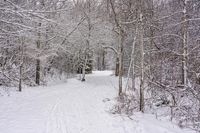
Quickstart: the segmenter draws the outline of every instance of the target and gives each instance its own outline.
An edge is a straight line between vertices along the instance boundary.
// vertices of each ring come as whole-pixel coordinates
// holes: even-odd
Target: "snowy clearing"
[[[76,79],[71,79],[64,83],[61,83],[57,85],[53,85],[46,87],[34,87],[25,89],[22,93],[16,92],[12,92],[10,96],[0,96],[0,132],[3,133],[192,133],[192,131],[188,131],[180,129],[175,125],[168,122],[160,121],[154,118],[156,116],[144,114],[136,113],[132,117],[133,120],[124,116],[117,115],[113,115],[108,113],[111,103],[108,99],[113,99],[117,94],[116,84],[117,80],[115,77],[111,76],[112,72],[109,71],[99,72],[98,71],[86,76],[86,82],[82,82]]]

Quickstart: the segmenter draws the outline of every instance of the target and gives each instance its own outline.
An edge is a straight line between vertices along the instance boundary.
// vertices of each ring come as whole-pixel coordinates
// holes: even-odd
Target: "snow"
[[[108,112],[109,108],[111,108],[112,100],[117,96],[117,78],[113,77],[111,71],[104,71],[102,72],[96,71],[92,74],[87,75],[86,82],[82,82],[74,78],[58,84],[45,87],[33,87],[24,89],[23,92],[11,92],[9,96],[0,96],[0,133],[192,133],[192,131],[184,129],[184,130],[169,122],[157,120],[154,116],[149,114],[135,113],[131,118],[121,115],[114,115]]]

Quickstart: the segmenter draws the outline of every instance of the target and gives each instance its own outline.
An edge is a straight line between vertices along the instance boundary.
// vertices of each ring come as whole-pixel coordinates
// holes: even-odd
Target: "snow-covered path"
[[[115,84],[117,80],[113,77],[109,71],[104,72],[96,72],[93,74],[87,76],[86,82],[82,82],[76,79],[72,79],[68,80],[68,82],[48,87],[38,87],[25,89],[22,93],[12,93],[12,95],[8,97],[0,97],[0,133],[183,133],[183,130],[182,130],[168,122],[161,122],[157,120],[151,115],[143,115],[138,113],[133,116],[133,121],[128,118],[109,114],[106,110],[107,110],[106,106],[109,103],[105,103],[104,99],[110,98],[114,98],[116,96],[117,92]]]

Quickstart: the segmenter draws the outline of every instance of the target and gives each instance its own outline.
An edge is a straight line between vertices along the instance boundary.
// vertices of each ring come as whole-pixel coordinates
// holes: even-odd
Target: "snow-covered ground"
[[[107,112],[111,103],[108,99],[113,99],[117,94],[117,80],[115,77],[111,76],[112,72],[108,71],[100,72],[97,71],[92,74],[87,75],[86,82],[82,82],[76,79],[71,79],[64,83],[60,83],[56,85],[52,85],[47,87],[38,87],[26,88],[22,93],[16,92],[11,92],[9,96],[0,96],[0,133],[192,133],[192,131],[183,130],[179,128],[175,125],[165,121],[160,121],[155,118],[155,116],[146,114],[136,113],[131,117],[132,119],[125,117],[127,116],[114,115]]]

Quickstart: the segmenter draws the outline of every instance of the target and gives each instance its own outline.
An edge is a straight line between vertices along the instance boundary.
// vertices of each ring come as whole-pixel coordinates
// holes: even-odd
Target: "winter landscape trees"
[[[200,4],[199,0],[97,0],[0,0],[0,85],[10,87],[18,87],[19,91],[23,91],[23,85],[31,86],[44,85],[46,80],[51,76],[60,75],[58,76],[67,75],[67,78],[81,74],[81,81],[87,81],[87,72],[94,70],[103,70],[110,69],[115,71],[115,75],[119,77],[118,84],[118,94],[119,100],[115,111],[130,114],[136,111],[157,113],[159,110],[164,109],[163,114],[169,116],[172,121],[176,121],[181,126],[186,126],[200,132],[200,71],[199,67],[200,61],[199,57],[200,41],[199,34],[200,22]]]

